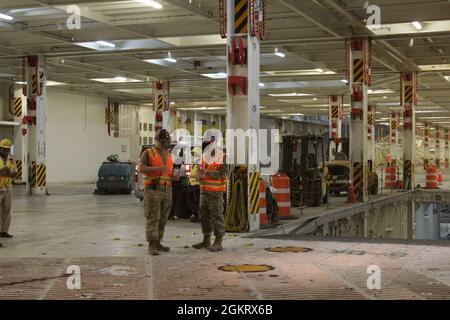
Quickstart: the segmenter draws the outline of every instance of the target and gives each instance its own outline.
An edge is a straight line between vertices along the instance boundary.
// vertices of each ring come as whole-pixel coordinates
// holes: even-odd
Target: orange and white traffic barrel
[[[436,167],[434,166],[428,166],[426,174],[426,184],[425,188],[428,189],[438,189],[438,172]]]
[[[385,188],[395,188],[396,184],[395,168],[393,168],[389,165],[388,165],[385,170]]]
[[[259,190],[259,205],[260,223],[260,227],[262,227],[268,224],[267,213],[267,209],[266,193],[265,189],[266,189],[265,185],[265,181],[262,179],[260,179]]]
[[[278,173],[272,176],[272,185],[274,188],[274,197],[277,202],[279,210],[278,211],[278,218],[282,220],[292,219],[294,218],[291,214],[290,184],[290,180],[288,176],[284,173]]]

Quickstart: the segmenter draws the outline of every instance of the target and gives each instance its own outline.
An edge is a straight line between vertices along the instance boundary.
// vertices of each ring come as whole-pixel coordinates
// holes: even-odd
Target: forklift
[[[321,136],[311,135],[299,136],[287,135],[283,137],[282,146],[282,171],[289,176],[291,183],[291,206],[296,207],[306,206],[313,207],[328,202],[327,169],[325,162],[325,156],[323,139]],[[319,162],[322,164],[320,168]]]

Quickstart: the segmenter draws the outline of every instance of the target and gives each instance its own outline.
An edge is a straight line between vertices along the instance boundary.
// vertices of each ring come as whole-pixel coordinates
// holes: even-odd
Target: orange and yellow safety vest
[[[153,167],[165,167],[166,169],[164,173],[159,172],[155,172],[148,174],[144,172],[144,186],[154,185],[159,186],[170,186],[171,184],[173,169],[173,162],[170,153],[166,150],[164,150],[166,161],[164,162],[159,153],[154,147],[151,147],[146,150],[148,157],[148,166]]]
[[[204,174],[200,180],[200,189],[204,191],[213,192],[226,192],[226,177],[221,174],[219,178],[214,178],[209,175]],[[224,165],[223,160],[221,164],[220,161],[213,161],[212,163],[206,164],[205,161],[202,161],[202,169],[210,171],[218,171],[222,173],[222,170]]]
[[[0,191],[4,191],[9,190],[12,188],[12,178],[9,176],[0,176]],[[6,165],[4,162],[2,158],[0,156],[0,169],[4,168],[6,166],[10,168],[11,172],[13,172],[17,169],[16,168],[14,161],[10,159],[7,160]]]

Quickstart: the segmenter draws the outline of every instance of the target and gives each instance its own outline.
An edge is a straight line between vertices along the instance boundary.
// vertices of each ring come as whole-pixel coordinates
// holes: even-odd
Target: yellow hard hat
[[[201,155],[202,153],[202,149],[199,147],[194,147],[191,152],[192,153]]]
[[[11,149],[12,145],[12,144],[11,140],[7,139],[2,139],[0,142],[0,148]]]

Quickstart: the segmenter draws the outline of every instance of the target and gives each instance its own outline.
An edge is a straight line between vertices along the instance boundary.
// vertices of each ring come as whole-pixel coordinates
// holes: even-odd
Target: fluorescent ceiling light
[[[11,21],[14,19],[12,16],[6,14],[0,13],[0,19]]]
[[[227,108],[225,107],[203,107],[199,108],[177,108],[177,110],[187,111],[204,110],[223,110]]]
[[[385,94],[394,93],[394,91],[387,89],[383,89],[375,90],[369,89],[368,92],[370,94]]]
[[[66,83],[64,83],[53,81],[47,80],[46,82],[46,86],[53,86],[66,85]],[[21,81],[17,82],[14,83],[19,84],[21,85],[26,84],[25,82]]]
[[[294,76],[313,75],[326,75],[337,74],[333,71],[320,69],[322,71],[319,71],[319,69],[305,69],[303,70],[290,70],[270,71],[265,71],[265,73],[274,76]]]
[[[260,82],[259,83],[259,87],[263,87],[266,85],[264,83]]]
[[[274,53],[274,55],[279,57],[283,58],[287,55],[286,54],[278,50],[278,48],[275,48]]]
[[[268,94],[269,96],[276,97],[293,97],[306,96],[310,96],[313,94],[297,93],[281,93],[279,94]]]
[[[423,71],[435,71],[450,70],[450,64],[435,64],[433,65],[419,65],[419,68]]]
[[[423,27],[421,23],[417,21],[413,21],[415,22],[412,22],[412,24],[416,29],[420,31],[420,29],[421,31]]]
[[[367,27],[373,34],[378,35],[390,35],[411,34],[413,29],[416,33],[421,33],[448,32],[450,24],[450,20],[442,20],[436,21],[437,20],[433,21],[412,22],[397,23],[377,25],[368,25]],[[414,28],[411,27],[414,26]],[[426,26],[426,28],[423,27]]]
[[[343,80],[339,80],[344,83],[348,83],[349,81],[345,79],[341,79]]]
[[[48,81],[47,79],[46,84],[46,86],[54,86],[65,85],[67,84],[59,82],[53,81]]]
[[[207,77],[214,79],[223,79],[227,78],[227,74],[223,72],[218,72],[220,73],[215,73],[203,74],[200,75]]]
[[[447,110],[417,110],[414,112],[420,114],[427,113],[446,113],[450,111]]]
[[[172,63],[176,63],[178,61],[171,56],[171,52],[169,50],[168,55],[168,56],[162,60],[164,60]]]
[[[97,41],[95,42],[101,46],[103,46],[111,48],[115,48],[116,46],[115,44],[110,42],[104,41],[100,40],[102,41]]]
[[[442,119],[450,119],[450,117],[439,117],[437,116],[425,117],[426,116],[420,118],[424,120],[439,119],[437,120]]]
[[[157,1],[153,0],[138,0],[138,1],[151,7],[157,9],[162,9],[163,7],[161,3]]]
[[[105,83],[116,83],[135,82],[143,82],[140,80],[134,79],[118,76],[120,77],[110,78],[95,78],[89,80]]]

